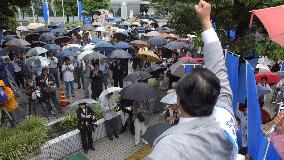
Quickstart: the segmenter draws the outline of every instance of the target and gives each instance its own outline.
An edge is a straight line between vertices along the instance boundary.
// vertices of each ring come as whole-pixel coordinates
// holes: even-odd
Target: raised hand
[[[194,8],[198,16],[203,27],[203,30],[207,30],[211,28],[212,28],[212,24],[210,19],[211,9],[211,4],[210,4],[203,0],[200,0],[198,4],[194,6]]]

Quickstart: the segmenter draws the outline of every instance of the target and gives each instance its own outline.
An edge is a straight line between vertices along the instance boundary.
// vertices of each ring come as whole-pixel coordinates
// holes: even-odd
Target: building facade
[[[111,0],[110,11],[113,15],[115,17],[120,17],[125,18],[134,15],[140,14],[144,12],[150,14],[149,11],[149,2],[145,0]]]

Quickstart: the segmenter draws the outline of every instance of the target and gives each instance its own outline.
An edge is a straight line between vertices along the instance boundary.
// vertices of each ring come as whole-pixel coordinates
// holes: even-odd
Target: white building
[[[148,12],[150,14],[153,12],[149,11],[149,9],[148,4],[151,3],[146,0],[111,0],[110,3],[111,3],[110,8],[111,12],[112,12],[114,17],[120,17],[124,18],[128,17],[132,15],[135,15],[140,14],[144,12]]]

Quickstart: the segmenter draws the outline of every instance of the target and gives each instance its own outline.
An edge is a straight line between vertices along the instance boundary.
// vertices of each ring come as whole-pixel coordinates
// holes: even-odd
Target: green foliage
[[[233,49],[235,53],[240,54],[245,51],[249,49],[256,49],[257,42],[250,43],[246,40],[248,33],[250,37],[252,35],[257,31],[264,33],[266,32],[263,26],[257,18],[255,18],[252,30],[249,29],[249,25],[250,21],[251,11],[256,9],[263,8],[280,5],[284,3],[284,0],[231,0],[208,0],[208,2],[212,4],[212,12],[211,16],[212,20],[216,25],[216,29],[222,41],[222,45],[234,44]],[[193,8],[197,1],[185,0],[151,0],[151,5],[159,12],[157,13],[169,14],[168,22],[169,26],[175,29],[179,35],[185,35],[194,32],[198,34],[202,32],[200,23],[197,17]],[[228,34],[224,32],[231,30],[235,30],[236,34],[237,40],[231,42]],[[273,54],[269,54],[269,56],[273,56]],[[279,54],[282,52],[278,52]]]
[[[284,48],[281,46],[277,44],[276,43],[269,40],[264,40],[264,41],[257,43],[256,49],[256,53],[257,51],[258,55],[263,56],[267,56],[274,59],[284,59]]]
[[[0,3],[0,28],[5,29],[9,29],[14,28],[17,24],[16,18],[17,16],[16,10],[16,6],[21,7],[25,7],[30,5],[30,0],[1,0]]]
[[[77,119],[78,121],[76,113],[72,113],[66,116],[59,122],[59,126],[63,132],[64,133],[66,133],[73,130],[77,128]],[[93,106],[91,106],[91,108],[94,112],[97,119],[98,120],[102,118],[103,118],[103,114],[99,106],[95,105]]]
[[[81,26],[83,25],[83,22],[77,21],[74,21],[66,23],[66,26],[67,30],[71,30],[72,29],[72,25]]]
[[[88,15],[92,15],[92,14],[95,10],[104,9],[108,9],[108,8],[110,4],[110,0],[84,0],[83,2],[82,0],[83,9],[87,11],[90,14]]]
[[[3,130],[0,131],[0,159],[3,160],[10,160],[23,159],[28,155],[40,149],[41,146],[46,142],[48,135],[47,136],[48,129],[44,122],[41,118],[37,118],[33,117],[24,121],[15,128]]]

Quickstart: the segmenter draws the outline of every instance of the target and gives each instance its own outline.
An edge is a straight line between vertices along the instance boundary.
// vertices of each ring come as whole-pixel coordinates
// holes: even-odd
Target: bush
[[[77,117],[76,113],[71,113],[73,114],[70,114],[64,117],[59,123],[59,128],[61,128],[62,132],[65,133],[66,133],[73,130],[77,128]],[[98,120],[102,118],[103,118],[103,114],[99,106],[95,105],[90,107],[94,112],[97,119]]]
[[[29,155],[34,152],[39,150],[47,140],[48,136],[47,134],[48,130],[48,129],[44,122],[41,118],[32,117],[32,118],[26,120],[21,123],[15,128],[3,130],[0,131],[0,159],[2,160],[6,160],[23,159],[26,157],[25,156]]]
[[[67,30],[71,30],[72,29],[72,25],[81,26],[83,25],[83,22],[77,21],[71,21],[73,22],[66,23],[66,26]]]

